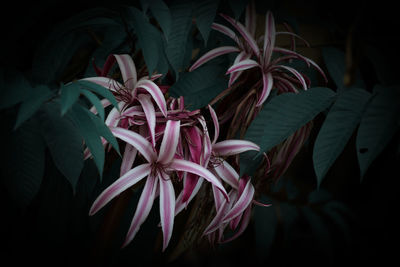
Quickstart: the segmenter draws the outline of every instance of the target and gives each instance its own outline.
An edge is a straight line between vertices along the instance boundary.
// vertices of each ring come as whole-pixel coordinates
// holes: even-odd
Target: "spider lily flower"
[[[305,90],[309,87],[309,79],[295,69],[281,63],[295,59],[303,60],[308,66],[312,66],[318,70],[327,82],[327,78],[321,68],[312,60],[301,55],[293,50],[275,47],[275,43],[276,35],[284,34],[288,34],[295,38],[299,38],[303,40],[300,36],[290,32],[276,32],[274,17],[270,11],[267,12],[266,17],[262,49],[259,48],[255,39],[255,19],[256,13],[253,1],[246,9],[246,19],[245,17],[246,26],[226,15],[219,14],[235,28],[242,38],[241,40],[232,30],[225,26],[217,23],[212,23],[212,28],[228,36],[236,42],[237,47],[231,46],[220,47],[213,49],[201,57],[194,63],[190,69],[192,71],[215,57],[225,54],[235,52],[240,52],[235,59],[233,64],[225,74],[230,74],[229,87],[236,81],[243,71],[251,68],[258,67],[261,72],[263,85],[256,104],[257,107],[261,106],[267,99],[273,87],[281,91],[286,91],[297,92],[298,85]],[[272,57],[273,53],[278,53],[283,55],[276,58]]]
[[[119,194],[126,190],[147,176],[147,179],[141,195],[131,224],[129,229],[123,246],[126,246],[132,240],[147,217],[153,204],[154,200],[157,196],[157,188],[159,189],[161,226],[163,234],[163,251],[165,250],[170,240],[172,234],[175,212],[175,192],[171,177],[173,171],[180,171],[192,173],[202,177],[206,180],[210,182],[221,191],[226,200],[229,201],[228,196],[221,182],[209,171],[198,164],[185,160],[175,158],[180,132],[180,121],[169,120],[166,125],[163,137],[159,151],[155,150],[151,143],[139,134],[129,130],[117,127],[111,129],[112,133],[117,137],[137,149],[147,162],[137,166],[127,172],[101,193],[94,202],[88,214],[93,215]]]

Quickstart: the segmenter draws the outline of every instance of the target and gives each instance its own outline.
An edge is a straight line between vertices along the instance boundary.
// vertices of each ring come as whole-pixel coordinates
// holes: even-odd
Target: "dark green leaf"
[[[10,107],[26,99],[29,95],[32,90],[31,86],[21,73],[17,71],[10,68],[5,69],[1,68],[0,71],[0,109]]]
[[[38,87],[32,88],[28,99],[25,100],[21,105],[19,109],[14,129],[17,129],[21,124],[32,116],[39,109],[42,104],[52,96],[52,93],[48,87],[43,85],[39,85]]]
[[[167,5],[161,0],[153,0],[150,7],[151,12],[157,21],[163,31],[165,37],[168,38],[170,31],[172,21],[171,14]]]
[[[101,102],[97,96],[91,92],[87,90],[83,89],[80,89],[81,93],[89,100],[96,109],[99,115],[103,122],[104,120],[104,116],[105,116],[104,112],[104,108]]]
[[[77,102],[70,110],[68,114],[71,119],[78,129],[80,134],[83,138],[87,147],[88,147],[93,157],[100,174],[100,176],[102,175],[104,162],[105,158],[105,152],[99,135],[97,131],[97,127],[89,115],[87,109],[83,107]]]
[[[78,99],[80,95],[80,93],[79,86],[74,82],[73,82],[66,85],[62,85],[61,88],[61,94],[60,98],[61,102],[61,114],[64,115]]]
[[[363,113],[371,95],[363,89],[354,88],[340,93],[337,99],[330,110],[325,121],[320,130],[315,142],[313,156],[314,168],[317,176],[318,186],[321,184],[322,180],[329,169],[343,150],[349,139],[359,123]]]
[[[356,144],[358,160],[362,179],[373,160],[379,155],[389,142],[399,128],[400,110],[400,93],[397,87],[389,87],[375,86],[374,91],[375,95],[366,109],[361,121],[357,134]]]
[[[193,5],[191,1],[186,1],[181,0],[177,1],[174,1],[170,8],[172,17],[171,31],[168,37],[168,42],[166,50],[166,55],[175,72],[178,80],[180,70],[181,72],[184,67],[183,64],[186,52],[186,43],[188,39],[190,32],[192,24],[192,19]]]
[[[7,189],[12,198],[22,209],[26,208],[39,191],[44,173],[45,161],[45,145],[40,130],[37,119],[35,117],[25,123],[10,135],[10,137],[5,144],[5,151],[3,152],[7,157],[6,164],[2,163],[2,167],[4,176],[2,178]]]
[[[246,152],[241,155],[241,173],[246,173],[251,175],[262,159],[262,152],[266,152],[283,141],[301,127],[311,120],[322,111],[329,107],[335,95],[333,91],[327,88],[321,87],[315,87],[297,94],[291,93],[282,94],[273,98],[265,104],[257,116],[250,125],[247,131],[244,139],[254,142],[260,146],[260,152]]]
[[[185,96],[185,104],[191,109],[195,109],[200,108],[205,106],[219,93],[227,87],[226,80],[221,77],[223,74],[223,69],[221,66],[212,64],[207,64],[191,72],[184,73],[179,80],[169,89],[170,95],[174,97]]]
[[[39,116],[41,129],[45,140],[48,147],[54,163],[60,171],[71,184],[74,192],[83,166],[83,161],[82,138],[77,129],[67,116],[60,116],[60,107],[57,103],[53,102],[45,105],[40,111]]]
[[[206,44],[208,39],[211,28],[211,26],[214,21],[219,3],[219,1],[209,0],[205,0],[201,1],[198,1],[196,4],[194,14],[195,12],[196,21],[196,25],[200,32],[204,40],[205,45]]]
[[[113,105],[118,108],[118,104],[115,98],[115,97],[110,90],[102,86],[92,82],[83,80],[76,81],[76,83],[81,87],[79,88],[89,90],[102,96],[109,100],[112,104]]]

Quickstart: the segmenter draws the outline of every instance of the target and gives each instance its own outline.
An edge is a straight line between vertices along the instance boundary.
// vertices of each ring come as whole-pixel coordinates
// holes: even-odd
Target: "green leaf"
[[[19,109],[14,129],[16,129],[24,122],[28,119],[39,109],[42,104],[52,96],[52,93],[48,87],[43,85],[40,85],[32,89],[30,95],[29,93],[29,98],[26,99],[21,105]]]
[[[400,95],[398,87],[383,87],[378,85],[374,89],[375,95],[369,104],[363,116],[357,133],[356,142],[358,160],[362,179],[374,159],[379,155],[389,142],[399,128],[400,114]]]
[[[246,173],[251,175],[262,159],[262,152],[266,152],[283,141],[301,127],[313,119],[317,115],[328,107],[333,101],[335,94],[332,90],[322,87],[315,87],[297,94],[293,93],[286,93],[275,97],[265,104],[257,116],[250,125],[245,135],[244,139],[254,142],[260,146],[260,153],[250,152],[246,152],[241,155],[241,161],[240,165],[241,173]]]
[[[7,108],[12,106],[25,100],[28,96],[32,89],[30,85],[23,75],[19,72],[10,68],[5,69],[1,68],[0,71],[0,109]]]
[[[170,8],[172,17],[171,31],[168,37],[168,43],[166,49],[166,54],[168,59],[176,74],[178,80],[180,70],[181,72],[184,67],[183,64],[186,52],[186,43],[191,30],[192,20],[193,5],[191,1],[177,0],[179,1],[174,1]]]
[[[6,164],[2,163],[2,171],[3,175],[2,180],[14,202],[18,204],[21,209],[25,209],[37,194],[40,188],[44,174],[45,160],[45,145],[40,132],[38,121],[35,117],[25,123],[15,131],[10,133],[10,135],[4,145],[4,149],[3,153],[7,156]]]
[[[194,12],[196,19],[196,25],[200,32],[204,40],[205,45],[206,44],[208,39],[211,28],[211,26],[215,18],[217,9],[219,4],[219,1],[209,0],[202,0],[204,1],[200,1],[196,2],[196,4]]]
[[[74,82],[73,82],[66,85],[61,85],[61,94],[60,98],[61,102],[61,114],[64,115],[75,103],[78,99],[80,95],[80,93],[79,86]]]
[[[185,96],[185,104],[191,109],[197,109],[205,106],[217,95],[226,88],[227,84],[226,80],[222,78],[224,70],[220,65],[211,64],[207,64],[191,72],[184,73],[178,81],[169,89],[170,95],[174,97]]]
[[[89,115],[87,109],[83,107],[77,102],[70,110],[68,114],[71,119],[77,128],[78,128],[79,132],[85,141],[86,146],[88,147],[93,157],[97,167],[99,171],[100,176],[102,175],[105,157],[105,152],[99,135],[97,131],[97,128],[91,117]]]
[[[118,104],[115,98],[115,97],[110,90],[102,86],[92,82],[83,80],[82,80],[74,82],[76,83],[81,87],[79,88],[84,89],[89,90],[102,96],[109,100],[116,108],[118,108]]]
[[[172,20],[170,11],[167,5],[161,0],[153,0],[151,3],[150,10],[160,26],[163,32],[168,41],[168,38],[170,32]]]
[[[332,47],[326,47],[322,49],[322,55],[330,76],[333,80],[337,87],[338,91],[348,88],[343,83],[346,70],[345,55],[343,52],[336,48]],[[356,73],[356,77],[353,85],[349,87],[365,88],[365,84],[361,78],[361,73],[357,69]]]
[[[104,108],[101,102],[97,96],[91,92],[87,90],[83,89],[80,89],[81,93],[89,100],[96,109],[99,115],[103,122],[105,117]]]
[[[342,151],[359,123],[366,106],[371,96],[372,95],[363,89],[355,88],[344,91],[340,94],[330,110],[319,132],[315,142],[313,156],[314,168],[317,176],[318,186],[320,185],[325,175]]]
[[[60,116],[60,105],[55,102],[44,104],[39,114],[41,130],[48,148],[55,164],[60,171],[70,183],[72,186],[74,192],[83,166],[83,161],[82,138],[77,129],[67,116]]]

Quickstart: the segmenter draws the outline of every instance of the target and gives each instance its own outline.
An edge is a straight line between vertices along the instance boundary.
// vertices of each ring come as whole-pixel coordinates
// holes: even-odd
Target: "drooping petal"
[[[175,211],[175,216],[181,212],[194,197],[198,192],[199,191],[204,180],[204,179],[200,177],[198,180],[196,185],[192,192],[192,193],[187,201],[185,203],[182,199],[183,195],[183,191],[180,193],[176,200]]]
[[[253,150],[258,151],[260,150],[259,146],[252,142],[245,140],[224,140],[213,145],[213,153],[217,155],[224,156],[228,156],[238,154],[246,151]]]
[[[211,50],[202,56],[190,67],[189,71],[192,71],[196,69],[205,63],[221,55],[229,53],[238,52],[240,51],[239,48],[231,46],[222,46],[224,47],[219,47]]]
[[[157,156],[155,152],[152,147],[152,144],[148,141],[142,136],[141,135],[129,130],[118,127],[115,127],[110,129],[114,136],[128,143],[134,147],[145,157],[148,162],[153,162],[155,161]]]
[[[131,90],[133,90],[137,82],[137,74],[135,65],[130,55],[126,54],[119,55],[113,54],[116,59],[120,69],[122,77],[126,87]]]
[[[276,68],[281,68],[286,70],[293,74],[300,82],[302,85],[304,90],[307,90],[307,85],[305,80],[303,76],[296,70],[294,68],[283,65],[277,65]]]
[[[87,78],[84,78],[80,80],[92,82],[102,86],[114,92],[122,88],[124,88],[124,86],[118,82],[110,78],[106,77],[91,77]]]
[[[115,197],[124,191],[138,182],[150,173],[151,169],[151,165],[147,163],[138,166],[131,170],[117,180],[103,191],[97,198],[94,202],[89,212],[89,215],[93,215]]]
[[[221,24],[216,23],[212,23],[211,28],[220,32],[224,34],[232,39],[239,45],[241,45],[238,37],[237,36],[232,30],[225,26]]]
[[[239,237],[245,230],[249,224],[251,217],[251,206],[248,206],[244,212],[243,213],[241,220],[240,228],[238,230],[234,235],[229,238],[225,240],[221,240],[220,242],[221,244],[230,242],[231,241]]]
[[[263,89],[261,94],[256,105],[258,107],[262,105],[265,102],[269,95],[273,86],[273,78],[271,73],[270,72],[266,73],[263,72],[262,76],[263,80]]]
[[[174,170],[180,171],[184,171],[196,174],[202,177],[213,184],[224,194],[225,198],[229,199],[225,189],[221,183],[210,171],[203,167],[198,164],[185,160],[178,159],[174,159],[171,163],[169,167],[170,168]]]
[[[153,104],[149,95],[141,94],[137,97],[142,106],[147,122],[147,126],[148,124],[152,145],[153,143],[153,147],[155,147],[155,131],[156,119],[155,110]]]
[[[256,25],[256,13],[254,0],[253,0],[247,5],[246,9],[245,22],[246,29],[250,32],[251,36],[255,37]]]
[[[146,91],[150,93],[160,110],[164,116],[165,118],[167,115],[167,108],[165,99],[163,94],[161,90],[155,83],[150,80],[141,80],[137,83],[136,87],[145,89]]]
[[[177,147],[179,139],[180,129],[180,121],[178,121],[168,120],[166,126],[164,133],[163,139],[161,145],[159,154],[158,159],[157,161],[163,163],[161,164],[166,164],[170,162],[173,159],[176,152]]]
[[[124,242],[122,246],[123,248],[127,245],[132,241],[136,234],[139,230],[141,226],[148,216],[153,205],[156,194],[156,188],[158,184],[158,178],[150,175],[147,180],[142,192],[138,203],[136,209],[135,213],[130,226]]]
[[[240,214],[250,205],[251,205],[254,195],[255,190],[252,184],[250,179],[249,178],[244,189],[242,193],[239,198],[235,204],[225,216],[223,220],[223,222],[227,222],[238,216]]]
[[[220,14],[220,15],[233,25],[238,32],[239,32],[250,47],[256,56],[259,57],[260,55],[260,51],[258,47],[256,42],[249,31],[244,27],[244,25],[230,17],[223,14]]]
[[[249,59],[251,55],[250,55],[244,51],[243,51],[239,53],[235,59],[233,64],[235,64],[242,61],[246,59]],[[237,71],[230,74],[230,76],[228,86],[230,87],[239,77],[242,73],[242,71]]]
[[[214,110],[211,106],[212,105],[208,105],[209,111],[213,122],[214,128],[214,137],[212,143],[213,144],[215,144],[218,138],[219,134],[219,125],[218,118]]]
[[[264,64],[267,65],[270,61],[274,46],[275,46],[275,23],[274,18],[271,12],[269,10],[266,15],[265,29],[264,38],[263,50],[264,58]]]
[[[190,198],[198,182],[199,176],[195,174],[191,173],[186,173],[186,175],[184,181],[183,193],[182,198],[182,202],[186,203]]]
[[[174,219],[175,211],[175,193],[174,188],[170,177],[166,174],[160,171],[159,175],[160,189],[160,211],[161,225],[163,233],[163,247],[162,251],[164,251],[168,245],[172,234],[173,228]]]
[[[241,71],[255,67],[256,67],[260,65],[255,61],[251,59],[247,59],[242,61],[241,61],[233,65],[227,70],[226,74],[235,73],[233,72]]]
[[[227,183],[233,188],[237,190],[239,187],[239,175],[236,171],[229,163],[224,160],[220,163],[222,164],[217,165],[214,169],[218,176]]]
[[[122,161],[120,169],[120,176],[122,176],[129,171],[132,167],[132,166],[137,154],[137,149],[134,147],[127,143],[125,147],[125,151],[124,152]]]

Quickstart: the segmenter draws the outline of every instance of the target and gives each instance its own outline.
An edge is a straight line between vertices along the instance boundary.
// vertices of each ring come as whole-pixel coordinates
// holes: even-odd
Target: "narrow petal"
[[[116,60],[116,59],[114,55],[109,55],[106,60],[103,66],[103,68],[100,76],[106,77],[113,65],[115,64]]]
[[[220,14],[220,15],[233,25],[237,31],[241,34],[244,39],[253,51],[256,56],[259,57],[260,55],[260,51],[255,40],[254,39],[251,34],[240,22],[236,21],[232,18],[223,14]]]
[[[256,13],[254,0],[253,0],[247,5],[246,9],[245,22],[246,29],[250,32],[251,36],[255,37],[256,25]]]
[[[167,247],[169,242],[172,235],[174,219],[175,211],[175,193],[172,182],[170,178],[167,174],[161,172],[159,173],[160,191],[160,211],[161,225],[163,233],[163,247],[162,251],[165,251],[166,247]]]
[[[165,164],[169,163],[173,159],[176,152],[177,147],[179,139],[180,129],[180,121],[178,121],[168,120],[166,126],[164,133],[163,139],[161,145],[159,154],[158,159],[157,161],[162,163]]]
[[[254,195],[255,190],[249,178],[243,191],[238,200],[233,207],[225,216],[223,220],[225,222],[227,222],[238,216],[240,214],[250,205],[251,205]]]
[[[133,90],[137,82],[137,74],[135,65],[130,55],[126,54],[120,55],[113,54],[116,59],[120,69],[122,77],[126,87],[129,89]]]
[[[171,163],[169,167],[170,168],[174,170],[181,171],[185,171],[196,174],[202,177],[213,184],[224,194],[225,198],[229,199],[228,198],[227,191],[226,193],[225,189],[219,180],[209,171],[205,168],[195,163],[186,160],[174,159]]]
[[[218,118],[214,110],[211,106],[212,105],[208,105],[209,111],[213,122],[214,128],[214,137],[212,143],[213,144],[215,144],[218,138],[219,134],[219,125]]]
[[[244,140],[224,140],[213,145],[213,153],[217,155],[224,156],[228,156],[238,154],[246,151],[253,150],[259,151],[260,150],[259,146],[255,144],[252,142]]]
[[[220,242],[221,243],[227,243],[237,238],[244,232],[248,225],[250,221],[251,217],[251,206],[249,206],[244,212],[242,216],[240,227],[236,233],[231,237],[227,239]]]
[[[124,152],[122,161],[120,169],[120,176],[122,176],[129,171],[132,167],[132,166],[137,154],[137,149],[134,147],[127,143],[125,147],[125,151]]]
[[[252,68],[260,65],[255,61],[251,59],[247,59],[242,61],[241,61],[233,65],[227,70],[226,74],[235,73],[233,72],[241,71]]]
[[[149,95],[141,94],[137,97],[142,106],[144,111],[149,129],[151,140],[154,148],[155,146],[155,131],[156,119],[155,110],[153,104]]]
[[[114,92],[122,88],[124,88],[124,86],[118,82],[110,78],[106,77],[92,77],[88,78],[85,78],[81,80],[92,82],[102,86]]]
[[[182,202],[186,203],[190,198],[197,184],[199,177],[198,175],[191,173],[187,173],[185,178],[184,181],[183,194],[182,198]]]
[[[283,65],[277,65],[276,67],[285,69],[286,70],[293,74],[300,82],[302,85],[304,90],[307,90],[307,86],[306,82],[303,77],[298,71],[293,68]]]
[[[115,107],[113,107],[109,114],[108,113],[107,117],[105,121],[105,124],[110,127],[117,127],[121,117],[120,110],[122,111],[125,104],[122,100],[121,102],[118,103],[118,109]]]
[[[246,59],[249,59],[251,55],[250,55],[244,51],[243,51],[239,53],[235,59],[233,64],[235,64],[242,61]],[[239,77],[242,73],[242,71],[238,71],[230,74],[230,76],[228,86],[230,87]]]
[[[150,173],[151,167],[150,169],[150,164],[143,164],[138,166],[131,170],[121,177],[102,192],[97,198],[94,202],[89,212],[89,215],[93,215],[115,197],[124,191],[138,182]]]
[[[221,161],[223,162],[214,168],[216,169],[214,169],[218,176],[227,183],[233,188],[237,190],[238,190],[239,186],[239,175],[236,171],[228,162],[224,161]]]
[[[263,50],[264,56],[264,64],[267,65],[270,61],[271,56],[275,45],[275,23],[274,18],[271,12],[269,10],[266,15],[265,29],[264,38]]]
[[[139,230],[141,226],[148,216],[150,212],[154,202],[157,184],[158,184],[158,178],[151,176],[149,176],[144,187],[137,205],[135,213],[130,226],[124,242],[122,246],[123,248],[127,245],[132,241],[136,234]]]
[[[176,200],[175,211],[175,216],[181,212],[194,197],[198,192],[199,191],[204,180],[204,179],[200,177],[198,180],[196,185],[192,192],[192,193],[189,198],[186,202],[182,201],[183,197],[183,191],[180,193]]]
[[[189,148],[190,156],[191,161],[200,164],[200,160],[202,152],[202,144],[201,133],[199,129],[195,126],[190,126],[192,127],[187,127],[183,128],[184,134],[185,132],[185,137]]]
[[[167,114],[167,108],[165,99],[163,94],[160,88],[153,82],[149,80],[142,80],[137,83],[136,87],[138,88],[142,88],[149,92],[155,101],[160,110],[166,118]]]
[[[273,86],[273,78],[271,73],[270,72],[266,73],[263,72],[262,76],[263,80],[263,89],[261,94],[256,105],[258,107],[262,105],[265,102],[269,95]]]
[[[212,24],[211,28],[220,32],[224,34],[232,39],[239,45],[241,45],[237,36],[232,30],[225,26],[221,24],[216,23],[212,23]]]
[[[113,133],[115,137],[119,138],[124,141],[128,143],[134,147],[145,157],[148,162],[153,162],[155,161],[157,156],[152,147],[151,143],[145,139],[145,138],[138,134],[132,131],[125,129],[117,127],[113,128],[111,128],[111,132]]]
[[[229,53],[237,52],[241,51],[236,47],[230,46],[222,46],[224,47],[219,47],[211,50],[202,56],[190,67],[189,71],[192,71],[196,69],[205,63],[221,55]]]

